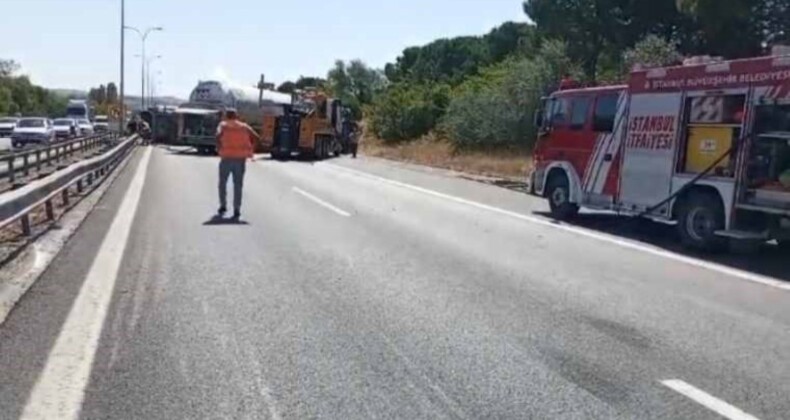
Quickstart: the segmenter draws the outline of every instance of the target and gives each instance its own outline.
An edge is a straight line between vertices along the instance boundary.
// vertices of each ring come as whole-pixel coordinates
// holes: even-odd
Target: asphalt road
[[[242,224],[215,223],[217,160],[158,148],[149,155],[141,150],[59,256],[0,328],[0,419],[33,418],[42,401],[58,400],[85,419],[322,418],[345,419],[533,418],[780,419],[790,414],[790,291],[782,289],[780,255],[762,256],[769,272],[741,271],[745,257],[708,261],[674,253],[671,236],[659,235],[656,243],[644,243],[645,232],[610,235],[614,222],[591,214],[578,226],[556,225],[541,217],[545,203],[520,193],[448,175],[370,159],[339,159],[320,163],[257,161],[248,165]],[[102,298],[107,293],[106,317],[79,317]],[[147,162],[144,184],[136,184],[136,171]],[[94,325],[98,335],[74,335]],[[119,251],[117,276],[110,257]],[[781,278],[760,283],[762,273]],[[103,238],[125,238],[127,246]]]

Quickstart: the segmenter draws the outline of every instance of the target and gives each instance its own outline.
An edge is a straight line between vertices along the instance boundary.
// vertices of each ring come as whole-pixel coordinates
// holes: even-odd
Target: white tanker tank
[[[211,152],[215,147],[215,130],[222,117],[222,113],[225,109],[232,108],[236,109],[240,118],[255,128],[259,128],[262,122],[262,108],[287,105],[292,102],[291,95],[285,94],[270,90],[261,90],[251,87],[234,88],[228,87],[217,81],[200,81],[190,94],[189,102],[181,105],[176,111],[179,116],[178,121],[179,143],[197,148],[199,152]]]

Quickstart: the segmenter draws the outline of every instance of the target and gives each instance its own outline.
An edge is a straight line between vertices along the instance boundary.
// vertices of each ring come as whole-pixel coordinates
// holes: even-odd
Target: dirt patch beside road
[[[525,181],[531,167],[531,158],[527,150],[514,150],[483,152],[476,151],[464,152],[455,151],[452,145],[448,142],[430,135],[417,140],[394,145],[387,145],[383,141],[368,137],[360,145],[361,152],[365,155],[435,167],[483,176]]]

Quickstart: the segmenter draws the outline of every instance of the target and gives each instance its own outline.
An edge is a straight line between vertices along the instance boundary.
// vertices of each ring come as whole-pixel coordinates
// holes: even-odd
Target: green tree
[[[595,81],[597,74],[599,61],[606,47],[616,43],[618,30],[622,29],[625,11],[623,7],[624,1],[614,0],[526,0],[523,4],[524,11],[536,24],[539,31],[549,37],[555,37],[567,40],[570,46],[569,53],[581,62],[586,76],[591,80]]]
[[[19,65],[12,60],[0,59],[0,78],[7,78],[13,76],[19,69]]]
[[[19,65],[11,60],[0,59],[0,113],[6,114],[41,115],[57,116],[65,110],[66,100],[39,86],[33,85],[27,76],[20,76],[16,74],[20,69]]]
[[[450,39],[440,39],[422,47],[412,47],[406,49],[394,64],[388,64],[385,68],[385,73],[388,79],[394,82],[408,80],[421,83],[430,82],[437,82],[448,83],[452,85],[459,84],[466,77],[475,73],[482,66],[486,65],[490,62],[487,44],[482,37],[458,37]]]
[[[105,103],[107,95],[105,85],[101,85],[97,88],[92,88],[89,90],[88,99],[96,104],[101,104]]]
[[[321,89],[325,88],[326,84],[326,80],[318,77],[310,77],[300,76],[295,83],[296,89],[304,90],[305,89],[312,88]]]
[[[111,82],[107,84],[106,91],[106,102],[110,104],[116,104],[118,101],[118,89],[115,83]]]
[[[282,93],[286,93],[290,94],[294,92],[297,88],[295,83],[291,81],[287,81],[282,83],[275,89],[279,92]]]
[[[786,2],[770,0],[677,0],[677,6],[680,11],[692,17],[700,29],[701,43],[707,53],[731,58],[751,56],[759,54],[768,34],[762,32],[767,26],[765,20],[775,11],[782,7],[786,8]],[[737,35],[732,34],[737,27]]]
[[[634,48],[630,49],[624,53],[625,72],[630,71],[633,67],[637,65],[648,68],[655,67],[660,67],[675,64],[682,60],[682,56],[679,52],[675,44],[655,35],[650,35],[636,44]]]
[[[361,118],[362,114],[362,107],[372,103],[374,98],[386,85],[386,80],[381,71],[368,67],[365,63],[360,60],[353,60],[348,63],[338,59],[335,64],[334,68],[329,71],[327,77],[327,86],[330,92],[351,108],[356,118]]]
[[[509,21],[495,28],[483,38],[488,45],[489,63],[497,63],[507,58],[516,52],[534,52],[538,45],[538,40],[534,26],[524,23],[520,23]]]

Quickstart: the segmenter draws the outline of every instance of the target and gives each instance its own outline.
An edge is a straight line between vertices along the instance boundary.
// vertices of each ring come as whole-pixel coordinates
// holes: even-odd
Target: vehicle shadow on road
[[[203,226],[249,226],[250,224],[249,222],[242,220],[237,220],[229,218],[225,218],[217,215],[213,215],[210,219],[203,223]]]
[[[216,155],[207,153],[201,153],[197,150],[191,147],[187,146],[161,145],[155,146],[166,151],[166,153],[171,155],[186,156],[203,158],[210,157],[216,157]]]
[[[749,251],[741,251],[734,249],[730,252],[712,253],[695,252],[682,246],[679,239],[674,226],[650,221],[645,219],[632,219],[611,214],[581,214],[568,224],[632,240],[654,246],[676,253],[695,258],[758,274],[776,278],[790,282],[790,266],[787,255],[774,245],[766,244],[757,249]],[[535,212],[536,215],[551,218],[549,212]]]

